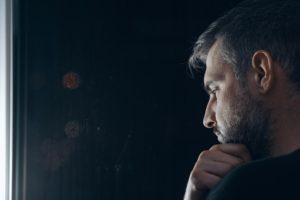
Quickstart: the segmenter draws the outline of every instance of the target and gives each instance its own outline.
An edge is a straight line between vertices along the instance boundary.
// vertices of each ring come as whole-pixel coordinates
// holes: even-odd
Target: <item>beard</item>
[[[230,107],[231,113],[227,119],[224,124],[224,129],[223,134],[222,143],[235,143],[242,144],[246,145],[253,159],[259,159],[271,156],[271,151],[273,136],[271,132],[270,111],[264,107],[262,103],[257,100],[253,99],[247,91],[243,93],[238,95],[237,100]]]

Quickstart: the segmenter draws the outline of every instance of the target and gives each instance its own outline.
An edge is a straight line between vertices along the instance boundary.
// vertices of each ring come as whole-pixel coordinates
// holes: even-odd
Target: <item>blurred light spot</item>
[[[76,120],[71,120],[73,121],[70,121],[66,123],[64,131],[68,138],[75,138],[79,136],[80,132],[80,122]]]
[[[96,130],[98,133],[99,134],[105,134],[106,133],[105,126],[104,128],[103,124],[98,124],[100,125],[96,126]]]
[[[68,89],[72,90],[77,89],[80,85],[80,75],[77,73],[73,72],[69,72],[63,76],[63,86]]]

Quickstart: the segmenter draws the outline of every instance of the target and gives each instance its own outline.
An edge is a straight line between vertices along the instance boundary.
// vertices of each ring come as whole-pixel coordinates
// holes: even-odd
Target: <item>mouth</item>
[[[216,135],[217,139],[220,143],[224,143],[222,134],[220,134],[222,133],[218,131],[214,131],[212,132]]]
[[[214,130],[213,133],[218,137],[222,135],[218,130]]]

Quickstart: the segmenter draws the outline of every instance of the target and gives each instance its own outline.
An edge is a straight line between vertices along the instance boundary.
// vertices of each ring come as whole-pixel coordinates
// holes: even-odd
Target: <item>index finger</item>
[[[231,155],[234,156],[235,156],[245,161],[246,162],[251,160],[251,156],[249,151],[247,147],[243,144],[236,144],[231,143],[227,144],[218,144],[213,146],[208,150],[215,151],[213,150],[218,150]]]

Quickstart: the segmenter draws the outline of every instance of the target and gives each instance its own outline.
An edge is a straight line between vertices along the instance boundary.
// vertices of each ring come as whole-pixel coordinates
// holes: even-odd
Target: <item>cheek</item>
[[[219,95],[216,110],[216,119],[219,127],[226,127],[230,126],[231,123],[232,125],[232,119],[234,115],[234,104],[233,106],[232,101],[226,94],[224,95]]]

